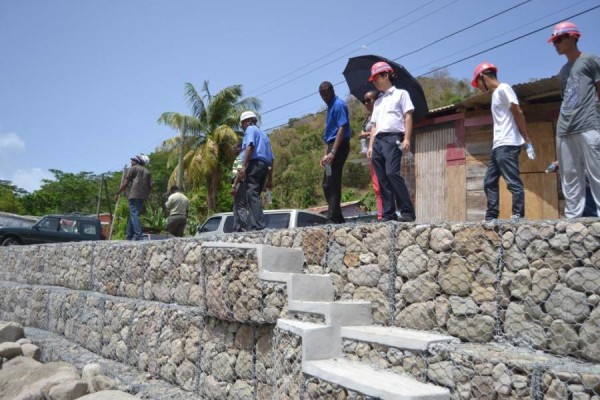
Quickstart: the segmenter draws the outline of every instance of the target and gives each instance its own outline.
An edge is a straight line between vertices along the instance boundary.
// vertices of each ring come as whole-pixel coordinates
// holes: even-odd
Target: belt
[[[378,132],[375,137],[380,137],[380,138],[388,136],[396,136],[394,135],[400,136],[404,135],[404,132]]]
[[[260,162],[264,163],[268,165],[270,165],[270,162],[266,161],[265,159],[259,158],[254,158],[256,159],[251,159],[250,162]]]

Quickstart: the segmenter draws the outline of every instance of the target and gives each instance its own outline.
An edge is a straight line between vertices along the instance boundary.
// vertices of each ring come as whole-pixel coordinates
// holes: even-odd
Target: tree
[[[260,104],[259,100],[253,97],[242,99],[243,94],[241,85],[233,85],[222,90],[213,96],[208,88],[208,81],[204,81],[201,92],[197,92],[194,86],[190,83],[185,83],[185,98],[191,108],[191,115],[186,115],[175,113],[163,113],[158,122],[173,127],[181,133],[180,138],[167,140],[163,145],[163,149],[186,149],[185,154],[181,153],[183,172],[182,180],[188,188],[198,188],[201,183],[205,183],[208,191],[207,204],[209,209],[216,210],[218,202],[217,197],[223,182],[237,154],[234,150],[235,145],[239,142],[241,134],[236,133],[235,129],[239,127],[239,116],[243,110],[258,111]],[[175,182],[180,173],[181,167],[173,171],[170,182]],[[191,135],[188,142],[187,133]],[[182,144],[177,147],[176,143]]]
[[[22,202],[22,197],[26,194],[25,190],[21,189],[14,185],[9,181],[4,180],[0,180],[0,211],[19,214],[23,212],[24,208]]]
[[[443,69],[433,73],[431,77],[423,77],[418,79],[423,89],[430,109],[434,109],[440,107],[455,104],[474,94],[468,81],[464,79],[460,80],[451,77],[447,69]]]

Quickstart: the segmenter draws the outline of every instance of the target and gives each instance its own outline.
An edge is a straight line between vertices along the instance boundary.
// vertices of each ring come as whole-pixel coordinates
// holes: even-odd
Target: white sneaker
[[[521,214],[513,214],[515,215],[511,215],[510,219],[513,220],[520,220],[524,218],[519,215]]]

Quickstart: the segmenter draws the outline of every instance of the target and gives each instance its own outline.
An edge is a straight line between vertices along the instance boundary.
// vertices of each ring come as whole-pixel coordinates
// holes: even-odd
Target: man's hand
[[[332,153],[328,153],[321,159],[320,164],[323,168],[326,164],[330,164],[333,162],[334,156]]]
[[[404,152],[410,152],[411,150],[410,141],[406,139],[405,138],[401,144],[401,150]]]

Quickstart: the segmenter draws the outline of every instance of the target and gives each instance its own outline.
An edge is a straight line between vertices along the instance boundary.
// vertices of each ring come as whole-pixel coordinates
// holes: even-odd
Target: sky
[[[269,129],[324,108],[317,86],[324,80],[334,82],[337,95],[345,99],[349,94],[342,73],[349,57],[367,54],[377,54],[401,63],[416,77],[446,65],[451,77],[470,79],[477,63],[486,60],[499,66],[499,79],[512,85],[555,75],[565,62],[546,41],[552,30],[547,28],[492,50],[488,49],[599,5],[600,0],[507,0],[494,2],[477,0],[425,0],[377,2],[350,0],[264,0],[260,1],[138,0],[0,0],[0,177],[30,192],[39,189],[42,179],[52,179],[50,168],[72,173],[89,172],[99,174],[122,169],[136,153],[152,153],[163,141],[178,134],[175,130],[156,123],[162,112],[191,113],[184,99],[184,84],[189,81],[199,90],[206,79],[213,94],[230,85],[242,84],[245,95],[261,99],[261,128]],[[582,31],[580,50],[600,55],[600,7],[571,19]],[[512,10],[452,36],[447,36],[514,6]],[[459,61],[480,52],[477,56]]]

